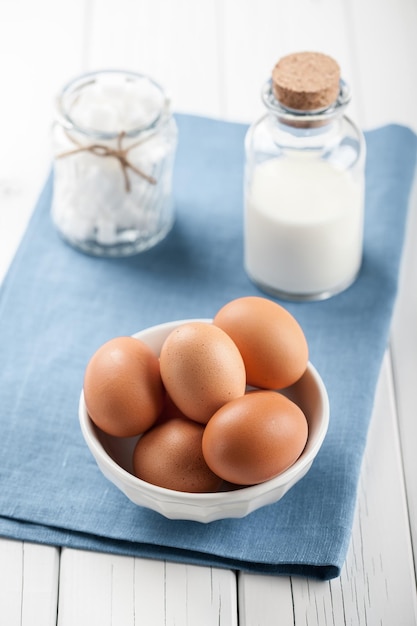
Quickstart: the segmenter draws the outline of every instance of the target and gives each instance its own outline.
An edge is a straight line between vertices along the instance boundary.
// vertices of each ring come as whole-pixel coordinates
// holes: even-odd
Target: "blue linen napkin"
[[[93,258],[76,251],[62,242],[52,227],[49,214],[54,177],[49,177],[0,293],[0,339],[2,362],[0,373],[0,534],[7,537],[51,544],[276,574],[298,574],[327,579],[340,575],[350,538],[360,469],[378,376],[387,341],[397,286],[409,194],[416,162],[417,138],[409,129],[394,124],[368,133],[365,245],[363,266],[359,278],[351,288],[329,300],[312,303],[284,303],[300,322],[309,342],[311,358],[328,386],[332,418],[326,440],[309,474],[278,503],[263,508],[240,520],[223,520],[206,524],[168,520],[158,514],[134,505],[101,475],[82,438],[76,411],[86,363],[94,351],[107,339],[169,320],[196,317],[212,317],[225,302],[243,295],[264,295],[248,280],[242,265],[242,210],[243,142],[246,126],[189,116],[178,116],[180,140],[175,173],[176,225],[166,240],[152,250],[132,258],[114,260]]]

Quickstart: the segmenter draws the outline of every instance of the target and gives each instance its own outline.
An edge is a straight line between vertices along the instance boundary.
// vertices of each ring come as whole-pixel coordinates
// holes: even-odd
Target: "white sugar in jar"
[[[53,198],[51,212],[53,221],[60,235],[73,246],[87,253],[99,256],[127,256],[149,249],[162,240],[171,229],[174,221],[174,210],[172,192],[172,176],[177,143],[177,127],[163,89],[149,77],[131,72],[108,70],[82,75],[66,85],[57,99],[56,118],[53,129],[54,171]]]
[[[350,99],[349,90],[338,74],[339,67],[330,57],[317,53],[301,53],[284,57],[283,68],[264,86],[263,99],[269,112],[249,128],[246,139],[244,260],[247,274],[262,290],[275,296],[296,300],[315,300],[327,298],[344,290],[354,282],[361,268],[363,243],[365,144],[363,134],[343,113]]]

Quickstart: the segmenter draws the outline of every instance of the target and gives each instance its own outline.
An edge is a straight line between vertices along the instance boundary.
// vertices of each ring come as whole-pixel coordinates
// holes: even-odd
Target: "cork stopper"
[[[280,59],[274,68],[272,74],[272,85],[274,94],[278,101],[284,106],[291,109],[303,111],[312,111],[326,108],[336,101],[339,94],[340,68],[337,62],[332,58],[322,53],[312,52],[301,52],[291,54]]]

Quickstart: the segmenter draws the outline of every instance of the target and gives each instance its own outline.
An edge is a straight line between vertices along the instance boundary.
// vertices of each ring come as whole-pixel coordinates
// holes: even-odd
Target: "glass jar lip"
[[[103,69],[84,73],[68,81],[62,88],[56,99],[56,114],[59,122],[67,131],[74,131],[93,138],[109,140],[118,138],[122,130],[125,137],[133,138],[141,134],[155,131],[156,129],[165,118],[170,108],[170,101],[166,96],[164,90],[160,84],[148,75],[128,70],[112,69]],[[75,122],[66,104],[67,98],[71,95],[76,94],[85,87],[93,84],[102,77],[109,77],[113,75],[119,78],[125,77],[128,82],[143,80],[147,81],[161,96],[161,105],[156,111],[155,115],[150,121],[145,124],[131,128],[127,130],[121,129],[118,131],[102,131],[98,129],[87,127]]]
[[[309,110],[297,110],[286,107],[277,100],[273,92],[272,79],[270,79],[265,82],[261,91],[262,101],[268,109],[279,117],[282,121],[290,124],[299,122],[302,120],[306,122],[320,122],[324,123],[343,113],[351,99],[351,93],[350,88],[346,82],[341,78],[339,82],[339,94],[334,103],[327,107],[321,109]]]

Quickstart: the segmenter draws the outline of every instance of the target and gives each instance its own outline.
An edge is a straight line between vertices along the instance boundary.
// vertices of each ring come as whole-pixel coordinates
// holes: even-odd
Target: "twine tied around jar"
[[[126,135],[126,131],[121,131],[117,137],[117,147],[113,148],[103,144],[96,143],[83,145],[77,141],[65,130],[66,137],[77,147],[58,154],[55,158],[61,158],[73,155],[82,152],[90,152],[95,155],[101,157],[115,157],[120,163],[125,185],[125,189],[128,194],[131,190],[131,183],[128,174],[129,169],[153,185],[157,184],[157,180],[144,172],[139,168],[132,164],[128,157],[129,152],[145,140],[142,139],[132,144],[126,148],[122,148],[122,142]]]

